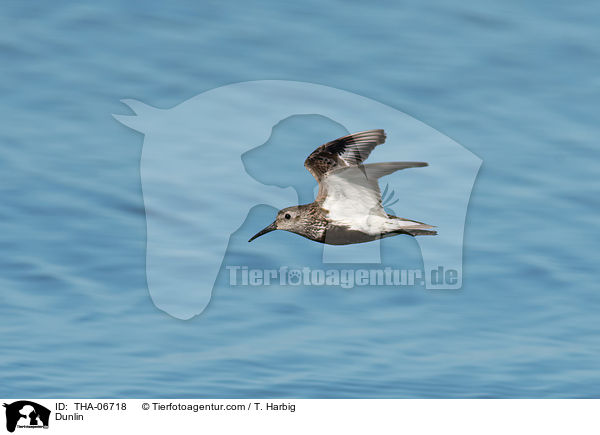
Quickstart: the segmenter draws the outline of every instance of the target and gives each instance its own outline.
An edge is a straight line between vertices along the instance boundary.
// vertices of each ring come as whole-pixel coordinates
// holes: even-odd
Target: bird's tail
[[[431,235],[438,235],[437,231],[432,229],[436,226],[429,225],[422,222],[396,217],[397,216],[388,215],[394,222],[396,228],[392,231],[395,233],[402,234],[407,234],[412,236]]]
[[[428,230],[412,229],[410,230],[403,230],[405,234],[411,235],[411,236],[432,235],[437,235],[438,233],[437,231],[433,230]]]

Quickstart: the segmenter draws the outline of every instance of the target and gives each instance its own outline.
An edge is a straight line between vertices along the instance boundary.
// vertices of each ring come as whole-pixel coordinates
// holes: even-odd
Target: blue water
[[[599,195],[600,7],[597,2],[465,2],[451,6],[444,2],[266,2],[251,6],[243,2],[158,5],[4,3],[0,21],[0,247],[0,397],[443,397],[600,397],[600,289],[598,285]],[[465,232],[463,289],[459,291],[428,291],[421,288],[264,288],[220,287],[205,313],[185,322],[158,311],[149,296],[145,273],[146,219],[139,177],[143,136],[116,122],[111,113],[128,113],[119,100],[130,97],[166,109],[209,89],[235,82],[266,79],[296,80],[327,85],[372,98],[407,113],[454,139],[484,160],[472,194]],[[255,247],[257,256],[234,261],[270,262],[274,239],[282,256],[289,242],[300,263],[316,249],[305,240],[283,232]],[[387,240],[384,249],[406,256],[408,266],[418,267],[418,250],[409,238]],[[289,120],[289,131],[319,129],[337,133],[336,126],[313,117]],[[236,257],[235,244],[257,230],[253,223],[236,232],[227,258]],[[269,223],[274,210],[262,205],[251,210],[255,222]],[[307,174],[298,194],[308,202],[314,183]],[[248,153],[247,166],[261,164]]]

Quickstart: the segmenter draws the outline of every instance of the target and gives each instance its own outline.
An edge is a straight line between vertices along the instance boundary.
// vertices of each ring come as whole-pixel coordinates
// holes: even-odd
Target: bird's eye
[[[291,219],[291,215],[288,213],[286,213],[284,217],[286,218],[284,219],[289,219],[287,220]]]

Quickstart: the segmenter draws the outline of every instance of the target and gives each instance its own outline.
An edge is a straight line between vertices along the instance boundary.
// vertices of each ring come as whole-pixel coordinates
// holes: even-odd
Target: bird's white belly
[[[362,232],[371,235],[376,235],[395,230],[396,226],[393,221],[386,217],[374,214],[358,214],[352,210],[348,210],[348,212],[342,212],[344,211],[336,208],[334,212],[330,211],[327,217],[331,220],[334,225],[345,226],[350,229]]]
[[[374,236],[398,230],[420,228],[424,225],[408,220],[392,219],[385,215],[379,214],[381,209],[375,208],[369,210],[354,204],[348,201],[334,202],[336,201],[325,201],[323,205],[324,209],[328,210],[327,218],[331,220],[332,224],[340,226],[345,226],[350,229],[362,232]]]
[[[378,232],[376,228],[382,224],[387,218],[377,198],[372,197],[372,192],[362,186],[342,183],[328,186],[328,194],[323,203],[323,208],[328,210],[328,218],[332,220],[335,224],[347,226],[353,229],[367,233]]]

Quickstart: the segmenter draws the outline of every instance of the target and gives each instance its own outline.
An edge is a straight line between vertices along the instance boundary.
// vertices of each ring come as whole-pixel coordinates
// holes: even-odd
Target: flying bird
[[[401,234],[413,236],[428,235],[436,235],[435,227],[424,223],[387,214],[382,205],[381,194],[377,179],[402,169],[428,166],[426,162],[394,162],[363,164],[375,147],[385,142],[386,136],[384,130],[378,129],[351,134],[321,145],[309,155],[304,164],[307,169],[315,178],[319,184],[319,189],[316,199],[312,203],[285,208],[279,211],[274,222],[253,236],[249,241],[275,230],[283,230],[295,233],[314,241],[327,244],[338,245],[361,243]]]

